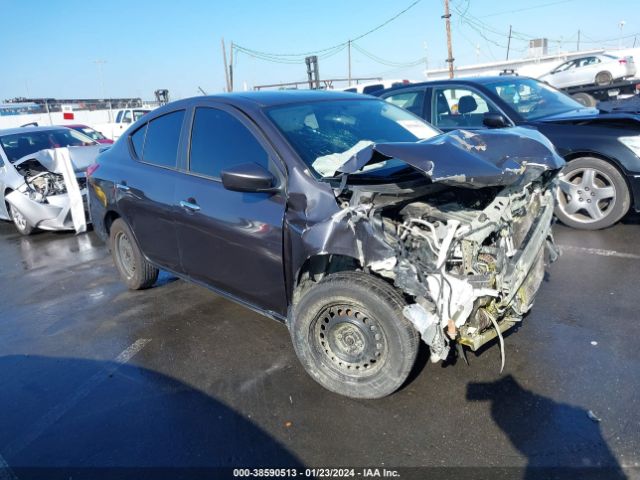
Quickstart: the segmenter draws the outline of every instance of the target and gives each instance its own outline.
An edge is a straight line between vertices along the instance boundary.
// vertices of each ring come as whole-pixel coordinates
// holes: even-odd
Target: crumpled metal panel
[[[388,143],[372,145],[358,152],[341,167],[340,171],[347,174],[355,172],[373,161],[397,158],[422,171],[431,181],[459,187],[475,188],[528,183],[545,171],[559,169],[565,164],[549,141],[537,131],[526,128],[513,128],[479,133],[459,130],[418,143]],[[290,253],[286,271],[287,291],[291,295],[301,268],[306,260],[314,255],[335,254],[356,258],[363,267],[395,256],[395,249],[385,242],[379,217],[364,205],[339,206],[336,194],[329,183],[316,181],[305,169],[295,166],[288,171],[288,197],[284,228],[285,247]]]
[[[99,146],[97,148],[85,147],[66,147],[41,150],[20,159],[13,165],[18,166],[28,160],[35,160],[52,173],[62,174],[67,193],[59,196],[68,202],[68,207],[57,207],[40,203],[30,199],[23,192],[15,191],[7,197],[7,201],[19,210],[33,227],[44,226],[43,222],[47,222],[46,229],[66,229],[65,220],[66,213],[70,211],[74,230],[78,233],[86,232],[87,220],[85,214],[82,194],[75,173],[84,171],[95,159],[99,152]]]
[[[368,164],[393,158],[401,160],[424,173],[432,182],[471,188],[479,188],[493,186],[504,186],[527,183],[545,171],[559,169],[564,165],[564,161],[556,152],[550,141],[536,130],[521,127],[499,130],[484,130],[480,133],[464,130],[457,130],[416,143],[405,142],[372,144],[357,153],[337,170],[341,173],[348,174],[356,172]]]

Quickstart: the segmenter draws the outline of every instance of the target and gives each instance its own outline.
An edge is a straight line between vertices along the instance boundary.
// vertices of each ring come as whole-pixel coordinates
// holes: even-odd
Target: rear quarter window
[[[164,167],[175,168],[176,164],[179,142],[185,111],[181,110],[166,114],[151,121],[147,124],[142,155],[142,160],[147,163]]]
[[[147,129],[147,124],[146,124],[134,132],[131,136],[131,144],[134,154],[136,158],[141,160],[143,155],[143,151],[144,143],[145,138]]]

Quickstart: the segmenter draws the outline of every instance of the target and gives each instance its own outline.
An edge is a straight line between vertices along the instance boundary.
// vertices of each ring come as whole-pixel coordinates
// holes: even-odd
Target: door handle
[[[115,185],[116,189],[126,192],[130,191],[130,187],[126,185],[126,183],[122,182],[124,183],[118,183]]]
[[[181,207],[189,211],[195,212],[200,210],[200,206],[195,203],[183,200],[179,203]]]

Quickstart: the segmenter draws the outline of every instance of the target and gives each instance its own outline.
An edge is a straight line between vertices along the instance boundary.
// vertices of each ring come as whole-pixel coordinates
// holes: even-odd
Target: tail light
[[[619,59],[619,63],[622,64],[626,64],[627,62],[627,60],[625,59]]]
[[[93,163],[87,168],[86,173],[86,177],[90,177],[99,167],[99,164],[95,163]]]

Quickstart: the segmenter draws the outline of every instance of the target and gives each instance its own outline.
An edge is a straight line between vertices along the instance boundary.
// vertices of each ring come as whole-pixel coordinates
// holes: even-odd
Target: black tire
[[[610,227],[621,219],[628,212],[630,205],[630,193],[626,182],[619,170],[606,161],[593,157],[582,157],[569,161],[563,170],[557,196],[556,215],[563,224],[574,228],[588,230],[596,230]],[[592,171],[593,181],[586,181],[589,176],[588,171]],[[593,212],[600,212],[600,217]]]
[[[148,262],[144,257],[128,225],[120,217],[112,223],[110,230],[110,246],[114,262],[122,279],[130,290],[139,290],[149,288],[156,282],[159,272],[159,270]]]
[[[592,95],[583,92],[579,92],[571,95],[573,99],[577,101],[586,107],[595,107],[597,104],[597,100]]]
[[[296,353],[307,372],[322,386],[336,393],[350,397],[371,399],[384,397],[396,391],[406,380],[415,362],[418,350],[419,334],[403,315],[402,310],[406,303],[398,291],[382,280],[371,275],[359,272],[340,272],[328,276],[305,292],[300,301],[295,305],[289,327]]]
[[[25,236],[28,236],[32,234],[34,230],[34,228],[22,214],[12,205],[6,202],[10,217],[13,222],[16,229],[19,233]]]
[[[613,78],[612,74],[608,71],[603,71],[598,73],[597,73],[595,77],[595,81],[596,85],[603,86],[609,85],[613,82]]]

